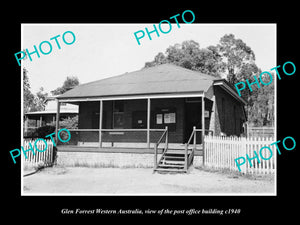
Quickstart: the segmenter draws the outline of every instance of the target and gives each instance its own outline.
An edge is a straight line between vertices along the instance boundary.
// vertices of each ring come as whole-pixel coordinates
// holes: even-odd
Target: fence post
[[[196,149],[196,126],[193,126],[193,131],[194,137],[193,141],[194,149]]]
[[[155,150],[154,155],[154,169],[158,168],[157,167],[157,143],[155,143],[154,152]]]
[[[184,170],[187,170],[188,168],[188,146],[186,142],[185,145],[185,159]]]
[[[49,152],[50,159],[50,163],[54,163],[55,158],[54,157],[54,147],[52,141],[50,142],[49,140],[49,143],[51,147],[50,150],[51,148],[50,154]]]
[[[204,149],[206,157],[206,163],[204,163],[208,166],[212,165],[211,164],[211,162],[209,161],[211,157],[210,155],[211,155],[210,147],[211,145],[211,140],[210,142],[211,136],[207,136],[209,137],[206,137],[206,141],[207,141],[206,145],[206,149]]]
[[[99,108],[99,148],[102,148],[102,129],[103,111],[104,113],[103,108],[103,100],[100,100],[99,105],[100,105]]]
[[[147,100],[147,148],[150,149],[150,124],[151,114],[150,116],[151,112],[151,101],[149,97]]]
[[[57,98],[56,97],[57,106],[56,119],[55,134],[55,142],[58,146],[58,134],[59,126],[60,112],[60,108],[61,104]]]
[[[249,137],[245,138],[247,137],[243,138],[242,139],[242,143],[241,141],[242,149],[240,156],[246,157],[247,152],[248,154],[247,147],[247,140],[251,138]],[[248,164],[249,166],[247,159],[244,165],[243,165],[245,173],[246,175],[248,172]]]
[[[168,147],[168,126],[165,127],[166,132],[165,136],[166,134],[165,141],[165,151],[167,151]]]

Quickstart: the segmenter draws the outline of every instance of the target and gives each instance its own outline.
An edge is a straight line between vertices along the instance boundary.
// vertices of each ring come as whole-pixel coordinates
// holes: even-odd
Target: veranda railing
[[[147,140],[144,142],[147,143],[147,147],[150,148],[150,133],[153,132],[163,132],[166,130],[164,129],[130,129],[123,128],[119,129],[80,129],[69,129],[70,132],[98,132],[99,134],[99,139],[98,141],[100,149],[102,147],[103,139],[103,134],[106,133],[111,136],[114,135],[119,134],[123,134],[126,132],[145,132],[146,134],[145,136]]]

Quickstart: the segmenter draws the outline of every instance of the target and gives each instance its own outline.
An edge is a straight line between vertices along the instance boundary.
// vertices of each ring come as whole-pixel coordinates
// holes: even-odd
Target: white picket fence
[[[34,164],[36,163],[43,162],[46,164],[51,164],[53,161],[53,142],[49,139],[46,140],[47,144],[47,148],[45,151],[41,152],[37,151],[35,148],[35,143],[36,139],[29,139],[25,140],[24,138],[23,145],[24,151],[28,150],[30,147],[29,143],[31,143],[31,145],[34,149],[34,152],[35,154],[30,150],[25,153],[27,157],[27,159],[23,153],[22,155],[23,159],[26,163],[30,163]],[[41,140],[39,140],[36,144],[36,146],[40,151],[44,149],[45,149],[45,142]]]
[[[206,167],[217,169],[228,169],[232,171],[239,171],[237,166],[234,160],[239,157],[243,157],[246,159],[246,163],[240,166],[242,173],[249,174],[270,174],[275,172],[276,166],[276,157],[277,151],[275,145],[270,146],[271,142],[272,143],[276,141],[272,138],[268,138],[264,137],[260,138],[256,137],[249,138],[241,137],[231,137],[209,136],[205,136],[204,163]],[[273,156],[268,160],[262,160],[259,154],[260,149],[265,146],[269,146],[272,150]],[[271,153],[266,147],[260,152],[264,158],[269,158]],[[246,154],[251,158],[255,157],[255,150],[259,158],[260,164],[256,158],[251,160],[252,166],[247,159]]]

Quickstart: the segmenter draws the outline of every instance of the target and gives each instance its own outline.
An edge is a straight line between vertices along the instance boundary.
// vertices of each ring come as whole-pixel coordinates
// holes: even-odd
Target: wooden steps
[[[178,154],[176,155],[180,154],[184,154],[183,155],[185,154],[185,150],[179,149],[180,150],[176,149],[168,149],[166,153],[166,154],[170,154],[168,155],[173,154]],[[193,150],[192,149],[193,148],[188,149],[188,153],[189,153]]]
[[[167,150],[164,155],[163,155],[159,161],[157,168],[154,169],[154,172],[165,172],[178,173],[187,172],[187,168],[185,168],[185,150],[179,149],[167,149]],[[192,150],[192,149],[189,149],[188,152],[188,158]]]

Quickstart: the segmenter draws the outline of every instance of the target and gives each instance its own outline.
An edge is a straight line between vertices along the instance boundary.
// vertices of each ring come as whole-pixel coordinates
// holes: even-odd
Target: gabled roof
[[[168,93],[176,93],[199,92],[205,92],[213,85],[213,81],[218,78],[198,72],[186,69],[172,64],[163,64],[153,67],[147,68],[113,77],[108,78],[80,85],[71,90],[68,91],[58,97],[58,99],[89,97],[125,96],[134,95],[146,95]]]
[[[165,94],[174,94],[201,93],[199,94],[206,93],[213,85],[219,85],[236,99],[244,104],[247,104],[245,100],[238,96],[234,89],[226,80],[180,67],[172,64],[163,64],[154,67],[146,68],[136,71],[84,84],[78,86],[57,97],[59,99],[66,101],[72,99],[91,99],[96,98],[140,96],[147,96]]]
[[[235,98],[240,101],[244,104],[246,105],[247,104],[246,100],[239,96],[236,91],[234,87],[227,81],[224,79],[218,79],[214,80],[214,86],[221,86],[221,87]]]

